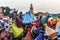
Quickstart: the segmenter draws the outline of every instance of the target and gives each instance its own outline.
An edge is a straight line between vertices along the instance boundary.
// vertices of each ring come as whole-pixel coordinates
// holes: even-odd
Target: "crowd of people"
[[[46,13],[40,12],[39,13],[35,15],[33,11],[33,7],[29,9],[31,10],[27,12],[23,15],[21,11],[20,14],[19,13],[16,17],[15,15],[14,18],[8,16],[4,16],[4,14],[0,13],[0,40],[58,40],[57,37],[60,37],[60,18],[57,17],[59,16],[54,16]],[[31,5],[32,7],[32,4]]]
[[[58,40],[56,38],[58,37],[56,37],[59,32],[60,31],[55,31],[58,30],[56,26],[56,25],[60,25],[56,23],[60,22],[59,21],[58,19],[60,18],[56,17],[55,17],[48,14],[42,13],[43,14],[39,14],[36,16],[33,14],[29,12],[31,11],[28,11],[28,13],[27,11],[25,15],[21,14],[20,15],[15,17],[14,19],[10,17],[6,16],[5,16],[2,14],[0,14],[0,40],[44,40],[44,38],[49,40],[49,39],[53,40],[52,39]],[[58,33],[57,34],[57,32],[58,32]],[[59,35],[58,34],[58,36],[59,36]]]

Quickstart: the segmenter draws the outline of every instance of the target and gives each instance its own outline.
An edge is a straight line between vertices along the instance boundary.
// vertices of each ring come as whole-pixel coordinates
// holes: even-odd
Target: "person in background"
[[[14,37],[13,33],[11,33],[12,29],[11,31],[12,27],[10,27],[10,40],[15,40]]]
[[[5,31],[4,25],[3,23],[1,29],[2,27],[1,38],[3,40],[4,40],[5,34],[6,34]]]
[[[51,17],[47,14],[42,14],[42,16],[41,21],[43,25],[46,23],[48,23],[48,18]]]
[[[22,12],[19,13],[19,17],[22,21],[23,20],[22,16]]]

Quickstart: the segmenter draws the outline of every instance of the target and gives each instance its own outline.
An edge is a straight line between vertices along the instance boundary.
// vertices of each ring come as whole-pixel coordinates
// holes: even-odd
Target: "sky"
[[[5,6],[3,7],[9,6],[11,8],[15,8],[19,10],[20,11],[21,11],[25,12],[29,10],[31,2],[33,4],[34,10],[35,13],[41,11],[39,12],[43,12],[56,13],[60,13],[60,0],[0,0],[0,6]]]

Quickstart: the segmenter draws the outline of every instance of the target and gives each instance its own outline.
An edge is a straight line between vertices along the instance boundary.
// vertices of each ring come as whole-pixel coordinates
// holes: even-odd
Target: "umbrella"
[[[33,22],[34,21],[29,12],[26,12],[26,13],[23,19],[22,23],[25,24],[29,24]]]
[[[38,31],[41,33],[34,39],[37,40],[43,40],[45,38],[43,37],[44,33],[43,35],[44,31],[42,30]]]
[[[37,36],[38,37],[34,39],[37,40],[43,40],[43,38],[41,37],[43,37],[41,33]]]
[[[39,35],[40,31],[44,32],[44,27],[39,27],[41,28],[37,28],[33,30],[32,31],[33,37],[35,38]]]

